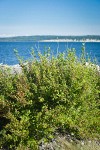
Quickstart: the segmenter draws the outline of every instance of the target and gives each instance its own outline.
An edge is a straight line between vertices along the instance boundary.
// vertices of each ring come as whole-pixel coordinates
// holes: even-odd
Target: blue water
[[[19,55],[23,57],[24,60],[26,60],[32,57],[31,54],[32,48],[33,48],[35,52],[40,51],[42,53],[50,47],[51,50],[54,55],[58,52],[63,52],[67,50],[69,48],[75,48],[76,50],[76,54],[77,54],[79,58],[81,54],[81,50],[82,44],[81,42],[58,42],[60,43],[54,42],[39,42],[41,43],[35,42],[0,42],[0,63],[11,65],[14,65],[19,63],[14,52],[14,48],[15,49],[18,51]],[[89,43],[85,43],[86,51],[86,52],[92,59],[92,61],[95,57],[97,60],[97,64],[99,64],[100,66],[100,42],[87,42]]]

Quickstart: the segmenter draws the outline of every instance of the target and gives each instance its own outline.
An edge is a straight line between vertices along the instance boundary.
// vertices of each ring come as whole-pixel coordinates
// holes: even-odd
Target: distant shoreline
[[[57,40],[53,39],[51,40],[46,40],[32,41],[0,41],[0,44],[2,42],[6,43],[7,42],[11,43],[9,42],[42,42],[40,43],[45,42],[79,42],[86,43],[91,42],[92,43],[93,42],[100,43],[100,40],[72,40],[66,39],[68,40],[61,39]]]
[[[87,42],[100,42],[100,40],[88,40],[90,39],[82,40],[78,40],[66,39],[54,39],[50,40],[42,40],[38,42],[84,42],[82,43]]]
[[[0,37],[0,42],[100,42],[100,35],[90,35],[74,36],[66,36],[50,35],[35,35],[33,36],[23,36],[7,37]]]

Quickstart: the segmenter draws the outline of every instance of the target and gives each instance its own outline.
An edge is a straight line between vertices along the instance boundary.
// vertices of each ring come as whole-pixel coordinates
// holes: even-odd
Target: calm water
[[[69,48],[74,48],[76,49],[76,53],[79,57],[81,55],[81,51],[82,43],[80,42],[58,42],[60,43],[54,42],[39,42],[41,43],[35,42],[0,42],[0,63],[11,65],[19,64],[18,63],[18,61],[15,55],[14,50],[15,48],[18,51],[19,55],[23,57],[26,60],[30,58],[31,58],[31,53],[33,47],[34,51],[36,51],[36,54],[38,50],[39,51],[42,53],[44,52],[44,50],[48,49],[50,47],[51,50],[54,55],[58,52],[63,52]],[[85,44],[86,48],[86,52],[92,59],[96,58],[97,60],[97,62],[100,66],[100,41],[99,43],[93,42],[89,42]]]

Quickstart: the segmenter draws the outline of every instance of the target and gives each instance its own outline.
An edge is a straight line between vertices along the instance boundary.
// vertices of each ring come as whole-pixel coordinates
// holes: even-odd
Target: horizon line
[[[3,34],[5,35],[0,35],[0,38],[5,38],[18,37],[22,37],[23,36],[23,37],[36,36],[100,36],[100,34],[84,34],[78,35],[80,34],[76,35],[71,35],[73,34],[69,35],[57,34],[36,34],[32,35],[34,34],[31,35],[7,35]]]

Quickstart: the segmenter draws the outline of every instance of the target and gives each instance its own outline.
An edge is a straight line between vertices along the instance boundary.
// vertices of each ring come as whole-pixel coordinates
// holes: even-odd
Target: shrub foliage
[[[38,145],[43,141],[47,141],[53,138],[55,132],[62,132],[66,133],[73,134],[78,138],[98,138],[100,133],[99,126],[100,128],[99,116],[100,84],[100,75],[97,69],[89,62],[88,66],[85,65],[85,61],[86,62],[84,53],[82,53],[82,57],[80,59],[76,57],[75,50],[68,50],[67,54],[65,53],[59,53],[57,57],[51,56],[49,52],[44,55],[39,54],[37,60],[33,52],[33,60],[25,65],[21,62],[22,69],[22,73],[13,75],[6,70],[0,71],[0,147],[7,148],[13,150],[15,149],[20,150],[30,149],[29,150],[38,149]]]

